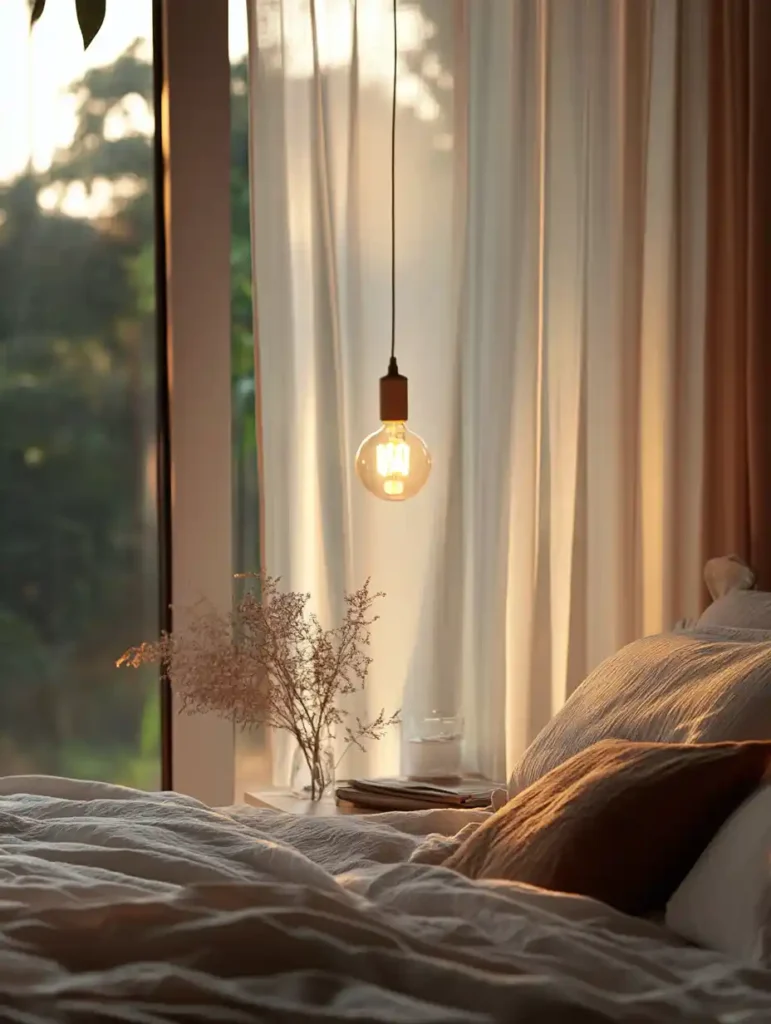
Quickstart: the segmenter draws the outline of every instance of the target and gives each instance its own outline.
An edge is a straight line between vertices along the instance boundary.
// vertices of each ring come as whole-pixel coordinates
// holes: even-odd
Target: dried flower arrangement
[[[146,664],[160,664],[187,713],[215,712],[243,727],[262,725],[291,732],[310,772],[310,799],[319,800],[331,779],[325,755],[325,743],[338,727],[343,728],[344,753],[352,744],[364,750],[364,741],[380,739],[388,727],[399,722],[398,712],[389,718],[383,709],[371,723],[355,718],[352,723],[340,700],[365,686],[371,661],[369,654],[370,629],[378,617],[371,613],[376,600],[386,595],[371,592],[369,580],[358,590],[345,596],[346,609],[341,623],[333,629],[323,629],[316,615],[306,612],[310,594],[280,591],[278,579],[267,575],[243,574],[236,578],[256,580],[259,593],[247,592],[230,613],[222,614],[204,602],[193,608],[184,628],[124,652],[117,665],[135,667]]]

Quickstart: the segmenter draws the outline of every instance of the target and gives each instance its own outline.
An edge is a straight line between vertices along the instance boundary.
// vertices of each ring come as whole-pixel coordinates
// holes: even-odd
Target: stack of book
[[[423,781],[400,777],[372,779],[355,779],[336,787],[336,799],[339,806],[349,812],[366,812],[447,808],[485,808],[490,807],[492,792],[502,786],[480,777],[469,777],[458,779]]]

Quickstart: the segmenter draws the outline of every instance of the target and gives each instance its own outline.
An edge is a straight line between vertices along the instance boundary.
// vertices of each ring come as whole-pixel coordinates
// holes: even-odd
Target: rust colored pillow
[[[477,829],[443,864],[471,878],[519,881],[547,889],[591,896],[630,914],[645,915],[662,909],[725,820],[759,785],[771,764],[771,742],[696,744],[643,743],[606,739],[573,756],[521,792]]]

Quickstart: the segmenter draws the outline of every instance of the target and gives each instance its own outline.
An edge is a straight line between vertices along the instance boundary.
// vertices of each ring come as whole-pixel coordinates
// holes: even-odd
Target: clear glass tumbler
[[[434,712],[427,716],[406,717],[403,729],[403,774],[417,780],[458,779],[461,775],[463,720],[458,714],[450,716]]]

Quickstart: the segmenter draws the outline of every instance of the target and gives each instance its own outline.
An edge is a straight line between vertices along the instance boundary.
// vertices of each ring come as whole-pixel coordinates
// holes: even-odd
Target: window
[[[255,572],[259,570],[259,516],[255,404],[255,370],[253,324],[249,162],[248,48],[245,0],[229,0],[229,40],[231,75],[231,272],[233,455],[234,564],[235,572]]]
[[[157,676],[117,672],[114,659],[128,646],[156,633],[158,621],[158,539],[156,491],[156,335],[154,282],[152,0],[108,4],[104,27],[84,54],[72,4],[52,3],[30,35],[28,0],[4,0],[0,10],[0,285],[0,774],[37,772],[96,778],[143,787],[160,785],[160,702]]]
[[[258,572],[261,567],[256,410],[255,364],[253,326],[249,153],[248,37],[246,6],[245,0],[229,0],[229,42],[231,73],[231,273],[233,444],[233,509],[234,571],[238,573]],[[239,731],[236,736],[236,798],[241,800],[243,792],[253,785],[270,779],[268,735],[264,729]],[[242,595],[244,583],[234,580],[234,600]]]

